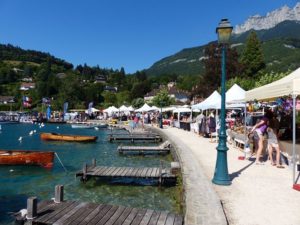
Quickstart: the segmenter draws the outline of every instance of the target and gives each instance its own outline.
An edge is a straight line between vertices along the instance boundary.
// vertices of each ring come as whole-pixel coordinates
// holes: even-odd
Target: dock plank
[[[158,211],[154,211],[152,214],[152,215],[148,224],[149,225],[156,225],[160,215],[160,212]]]
[[[46,223],[52,224],[58,220],[67,213],[71,211],[81,203],[79,202],[74,202],[74,203],[65,208],[58,213],[47,220]]]
[[[166,221],[168,214],[168,212],[161,212],[161,213],[157,222],[157,225],[164,225]]]
[[[166,220],[165,225],[173,225],[175,220],[175,214],[173,214],[169,213]]]
[[[74,215],[64,222],[64,225],[73,225],[77,224],[82,221],[94,210],[98,207],[99,207],[99,205],[98,205],[94,203],[87,203],[86,207],[79,209]],[[101,204],[100,206],[101,207]]]
[[[131,224],[132,225],[136,225],[140,224],[140,223],[144,216],[147,210],[145,209],[140,209],[142,210],[138,210],[138,212]]]
[[[53,225],[66,225],[66,224],[68,221],[68,219],[72,218],[72,215],[74,219],[74,214],[78,211],[83,208],[85,208],[88,203],[79,203],[78,205],[71,210],[67,212],[55,222],[54,221]]]
[[[30,222],[33,224],[44,225],[89,225],[87,224],[96,225],[174,225],[183,225],[183,220],[182,216],[150,209],[140,209],[123,206],[101,204],[72,201],[67,201],[59,203],[53,203],[53,201],[43,201],[38,204],[38,211],[40,214]]]
[[[115,212],[109,219],[105,224],[106,225],[113,225],[118,219],[122,214],[126,207],[122,206],[119,206],[117,210]]]
[[[149,168],[145,176],[148,178],[152,176],[151,175],[152,171],[156,168]]]
[[[37,222],[44,223],[50,218],[54,216],[60,212],[60,211],[64,209],[70,205],[71,205],[76,201],[71,201],[69,202],[62,202],[58,204],[58,203],[51,204],[51,206],[47,209],[43,215],[38,217]]]
[[[138,212],[138,209],[135,208],[134,207],[128,216],[122,224],[125,225],[130,225],[133,219],[134,219]]]
[[[140,223],[140,225],[147,225],[149,222],[154,211],[155,210],[152,210],[148,209],[145,214],[143,218]]]
[[[183,217],[178,215],[175,216],[174,225],[183,225]]]
[[[131,212],[132,210],[132,208],[128,207],[125,208],[125,209],[118,219],[114,224],[115,225],[122,225],[125,220]]]
[[[95,224],[100,220],[98,219],[105,215],[108,210],[109,212],[109,209],[113,206],[107,205],[102,205],[98,207],[93,211],[82,221],[77,225]]]
[[[100,216],[99,218],[98,215],[94,218],[97,218],[98,222],[97,220],[97,223],[94,224],[98,225],[105,224],[112,216],[117,210],[120,207],[118,206],[112,206],[105,214]]]

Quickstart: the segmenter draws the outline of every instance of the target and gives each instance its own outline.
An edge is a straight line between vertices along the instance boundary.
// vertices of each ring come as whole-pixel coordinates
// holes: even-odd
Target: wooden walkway
[[[170,151],[170,143],[167,141],[158,146],[122,146],[118,146],[118,152],[121,154],[131,153],[143,155],[150,154],[168,154]]]
[[[156,184],[169,185],[176,185],[177,176],[175,174],[171,174],[171,169],[164,169],[157,167],[158,168],[146,167],[141,168],[127,167],[115,167],[95,166],[89,167],[85,166],[83,170],[76,173],[76,177],[81,177],[81,181],[86,181],[92,177],[107,178],[124,178],[124,183],[126,179],[137,179],[144,180],[157,181]]]
[[[117,141],[129,141],[134,142],[138,141],[151,142],[161,142],[162,140],[162,139],[159,135],[155,134],[110,134],[108,138],[108,139],[110,142]]]
[[[63,186],[58,185],[55,187],[59,194],[55,193],[55,199],[48,201],[42,201],[38,203],[36,197],[32,197],[27,200],[27,220],[25,217],[21,217],[20,214],[16,216],[16,220],[19,221],[25,222],[25,224],[46,225],[84,225],[88,224],[93,225],[99,224],[108,225],[118,224],[119,225],[127,225],[131,224],[142,225],[183,225],[183,217],[173,213],[148,209],[140,209],[122,206],[102,204],[90,203],[74,201],[63,201]]]

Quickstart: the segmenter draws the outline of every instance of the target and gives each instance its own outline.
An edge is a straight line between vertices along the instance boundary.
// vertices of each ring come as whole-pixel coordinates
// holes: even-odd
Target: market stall
[[[280,97],[287,96],[291,96],[293,104],[292,105],[293,112],[292,137],[292,159],[291,161],[293,165],[293,184],[297,183],[296,182],[296,167],[297,161],[299,164],[299,145],[296,153],[296,99],[300,92],[300,68],[299,68],[293,72],[285,77],[272,83],[262,86],[246,92],[245,101],[262,100],[273,100]]]

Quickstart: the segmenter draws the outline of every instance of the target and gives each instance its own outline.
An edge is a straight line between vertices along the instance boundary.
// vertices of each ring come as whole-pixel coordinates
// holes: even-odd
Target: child
[[[271,163],[271,165],[276,166],[278,167],[276,168],[284,168],[280,163],[280,151],[278,143],[277,137],[272,128],[268,127],[267,129],[268,137],[268,148],[269,156]],[[276,151],[276,164],[273,160],[272,152],[274,147]]]

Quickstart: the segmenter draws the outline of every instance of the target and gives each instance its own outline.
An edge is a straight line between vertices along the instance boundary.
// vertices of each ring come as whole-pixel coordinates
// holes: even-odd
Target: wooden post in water
[[[92,160],[92,167],[96,167],[96,159],[94,157]]]
[[[159,174],[159,186],[161,186],[162,182],[162,161],[160,160]]]
[[[60,203],[64,201],[64,192],[63,194],[64,190],[64,186],[62,185],[56,185],[55,188],[55,195],[54,202],[56,203]]]
[[[27,219],[32,219],[36,217],[37,215],[37,197],[31,197],[27,199]]]
[[[85,181],[86,181],[87,168],[87,164],[85,162],[83,166],[83,171],[82,180]]]

